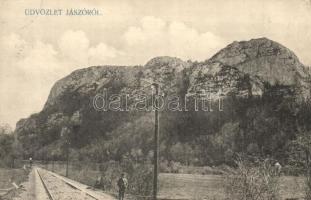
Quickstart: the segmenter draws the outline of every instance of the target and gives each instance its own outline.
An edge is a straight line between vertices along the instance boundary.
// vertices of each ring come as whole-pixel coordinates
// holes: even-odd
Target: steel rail
[[[73,183],[72,185],[69,181],[68,183],[67,181],[56,176],[48,171],[47,171],[50,175],[60,180],[74,189],[78,190],[84,193],[88,196],[96,200],[101,200],[99,199],[91,194],[90,194],[86,191],[83,190],[78,187],[76,187]],[[50,191],[48,189],[45,183],[38,170],[37,169],[37,173],[38,173],[41,180],[45,189],[47,192],[50,199],[50,200],[54,200],[53,196],[52,196]]]
[[[48,189],[45,183],[38,170],[37,168],[36,171],[43,185],[48,196],[50,200],[54,200],[53,196],[52,195]]]

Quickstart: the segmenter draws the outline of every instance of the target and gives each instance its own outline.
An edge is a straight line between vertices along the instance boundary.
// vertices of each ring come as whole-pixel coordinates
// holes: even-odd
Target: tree
[[[185,144],[178,142],[176,144],[171,147],[170,152],[172,159],[176,161],[180,162],[184,164],[189,165],[193,162],[194,158],[194,152],[190,145],[185,143]]]
[[[302,162],[304,164],[306,173],[306,199],[311,199],[311,168],[310,163],[311,143],[311,131],[302,131],[300,130],[299,134],[298,134],[296,139],[292,142],[293,148],[292,147],[293,152],[292,153],[299,156],[296,156],[298,162]]]
[[[0,158],[1,162],[0,162],[3,166],[1,167],[11,167],[13,163],[13,147],[14,139],[13,135],[9,134],[2,134],[4,135],[0,135]]]
[[[12,129],[12,128],[9,124],[5,123],[6,124],[0,124],[0,135],[5,134],[11,134],[13,132]]]

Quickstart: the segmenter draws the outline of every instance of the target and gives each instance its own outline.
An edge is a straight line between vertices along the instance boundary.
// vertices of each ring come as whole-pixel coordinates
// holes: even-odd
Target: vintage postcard
[[[153,200],[311,200],[311,0],[100,0],[1,0],[0,7],[0,200]]]

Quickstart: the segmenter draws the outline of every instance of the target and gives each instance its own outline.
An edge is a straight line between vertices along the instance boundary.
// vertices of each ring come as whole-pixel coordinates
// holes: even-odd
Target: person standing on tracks
[[[29,167],[32,168],[32,162],[33,164],[32,158],[31,156],[29,159]]]
[[[275,170],[277,175],[280,176],[281,174],[282,167],[280,163],[278,162],[276,162],[275,165]]]
[[[125,178],[125,173],[122,173],[121,176],[118,181],[117,184],[119,188],[119,200],[124,200],[125,192],[126,188],[127,190],[128,185],[128,181],[126,177]]]

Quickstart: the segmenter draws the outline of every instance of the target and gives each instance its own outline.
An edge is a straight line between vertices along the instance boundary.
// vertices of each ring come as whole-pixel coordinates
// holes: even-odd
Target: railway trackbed
[[[49,199],[50,200],[114,200],[115,198],[106,194],[88,189],[87,189],[85,185],[79,183],[61,176],[46,170],[38,168],[35,169]]]

